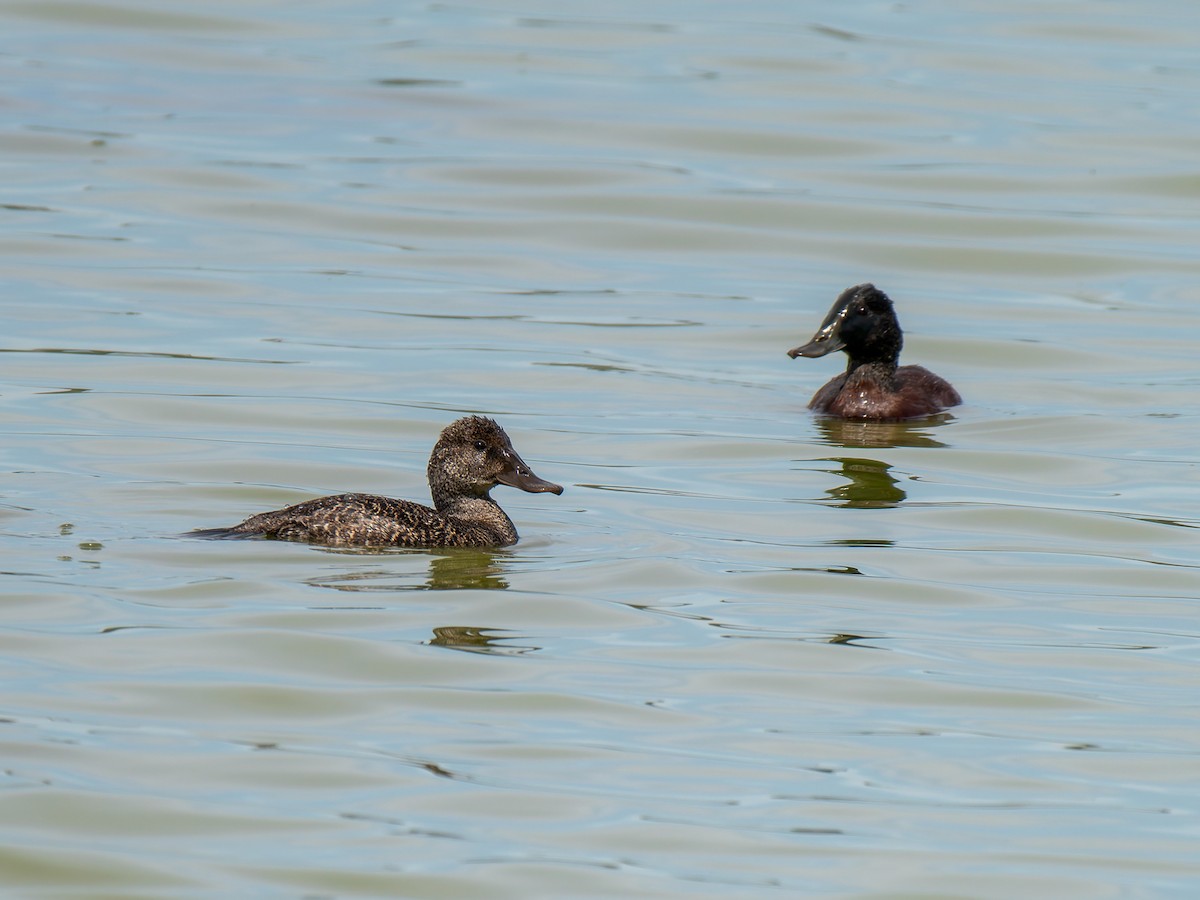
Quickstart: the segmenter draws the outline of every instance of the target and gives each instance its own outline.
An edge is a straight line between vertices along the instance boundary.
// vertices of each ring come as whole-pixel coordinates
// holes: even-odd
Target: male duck
[[[489,494],[494,485],[505,484],[531,493],[548,492],[561,495],[563,487],[537,477],[517,454],[504,430],[493,419],[469,415],[445,427],[431,453],[427,470],[434,508],[409,501],[364,494],[347,494],[328,496],[253,516],[232,527],[191,532],[192,536],[227,537],[259,534],[280,539],[338,545],[425,547],[499,547],[516,543],[519,536],[511,520]]]
[[[841,294],[811,341],[787,352],[790,357],[817,358],[842,349],[850,357],[846,372],[834,378],[816,392],[809,404],[809,409],[841,418],[870,420],[899,419],[930,415],[961,403],[961,396],[947,381],[918,365],[897,366],[903,340],[890,298],[871,283],[851,287]]]

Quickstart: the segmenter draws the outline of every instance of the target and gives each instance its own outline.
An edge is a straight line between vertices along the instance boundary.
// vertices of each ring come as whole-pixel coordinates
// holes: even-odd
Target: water
[[[0,5],[7,89],[0,119],[0,256],[5,261],[0,527],[4,629],[0,633],[0,880],[14,897],[498,897],[1193,897],[1199,885],[1196,348],[1200,330],[1196,13],[1173,3],[778,4],[451,4],[35,3]],[[524,537],[497,552],[352,552],[260,541],[196,542],[176,535],[321,494],[354,489],[424,499],[423,464],[441,426],[467,411],[496,416],[538,474],[568,487],[563,497],[496,490]],[[814,420],[804,406],[841,360],[788,360],[844,287],[868,279],[892,293],[907,331],[905,356],[951,379],[967,402],[942,419],[895,426]]]

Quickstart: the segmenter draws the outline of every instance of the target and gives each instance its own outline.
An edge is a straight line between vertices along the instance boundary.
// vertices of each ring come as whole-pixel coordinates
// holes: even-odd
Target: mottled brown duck
[[[444,428],[430,456],[427,472],[434,507],[410,501],[366,494],[342,494],[323,497],[277,510],[257,514],[232,527],[191,532],[189,536],[215,538],[259,535],[284,540],[340,545],[421,547],[500,547],[517,543],[518,534],[513,522],[490,495],[491,489],[501,483],[532,493],[562,493],[563,487],[538,477],[518,455],[505,431],[493,419],[469,415]]]

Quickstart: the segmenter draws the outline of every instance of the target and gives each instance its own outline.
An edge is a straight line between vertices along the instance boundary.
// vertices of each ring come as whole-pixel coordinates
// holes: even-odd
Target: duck
[[[472,414],[455,421],[442,430],[429,458],[427,473],[433,507],[407,500],[357,493],[325,496],[280,509],[253,515],[233,527],[192,531],[188,536],[210,538],[263,536],[277,539],[331,545],[383,546],[421,548],[465,547],[476,548],[503,547],[517,543],[519,536],[513,522],[490,495],[491,489],[501,483],[531,493],[563,494],[563,487],[538,477],[519,456],[503,428],[492,419]]]
[[[818,358],[842,349],[849,358],[846,372],[832,379],[815,393],[808,406],[812,411],[844,419],[861,420],[897,420],[931,415],[962,403],[961,395],[948,381],[919,365],[898,366],[903,336],[890,298],[873,284],[865,283],[847,289],[839,296],[810,342],[788,351],[788,357]]]

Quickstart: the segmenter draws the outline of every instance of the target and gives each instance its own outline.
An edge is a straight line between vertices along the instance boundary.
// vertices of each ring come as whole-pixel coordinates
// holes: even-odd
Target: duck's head
[[[530,493],[547,492],[561,495],[563,487],[538,477],[515,451],[505,431],[493,419],[477,416],[468,416],[455,421],[443,430],[429,459],[428,476],[435,495],[440,491],[456,494],[471,494],[484,497],[497,484],[509,485]]]
[[[904,341],[890,298],[872,284],[868,283],[850,288],[843,292],[836,301],[813,338],[807,343],[787,352],[792,359],[799,357],[816,358],[843,349],[850,358],[852,366],[860,363],[880,362],[895,365]]]

